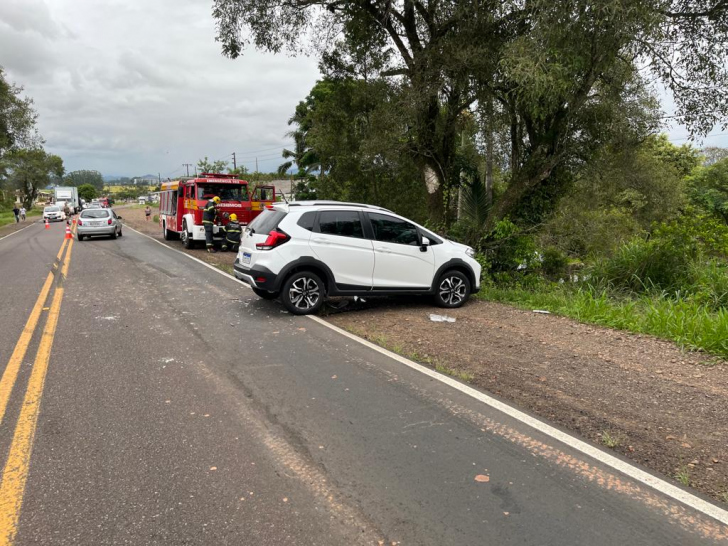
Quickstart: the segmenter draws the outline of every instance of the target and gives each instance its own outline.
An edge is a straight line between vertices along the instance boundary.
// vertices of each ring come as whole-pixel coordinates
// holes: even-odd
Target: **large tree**
[[[62,160],[59,156],[47,153],[41,148],[32,148],[30,149],[15,149],[6,154],[2,160],[7,174],[5,182],[7,187],[21,191],[23,204],[27,209],[31,208],[37,197],[39,190],[48,186],[52,176],[62,177],[64,169]]]
[[[35,125],[37,116],[33,108],[32,100],[21,96],[22,88],[7,81],[2,67],[0,67],[0,158],[3,152],[14,147],[17,148],[28,147],[40,144],[40,138],[35,129]]]
[[[92,185],[98,192],[102,192],[104,185],[103,175],[99,171],[93,170],[76,170],[66,174],[62,182],[70,186],[80,186],[88,184]]]
[[[218,23],[218,37],[225,55],[237,57],[249,46],[275,52],[286,50],[297,53],[315,43],[323,57],[339,51],[350,63],[359,64],[371,58],[358,54],[363,46],[377,52],[378,74],[401,87],[401,110],[409,112],[409,126],[405,136],[409,150],[417,160],[431,195],[431,216],[436,219],[442,210],[443,194],[461,183],[456,151],[463,112],[478,103],[490,103],[510,120],[510,182],[491,210],[491,221],[513,213],[526,201],[560,183],[557,173],[577,156],[595,146],[620,109],[612,106],[626,99],[624,91],[644,73],[658,78],[673,94],[679,119],[695,133],[704,134],[728,114],[728,69],[725,63],[728,51],[728,3],[724,0],[257,0],[214,0],[213,13]],[[605,96],[612,107],[602,108]]]

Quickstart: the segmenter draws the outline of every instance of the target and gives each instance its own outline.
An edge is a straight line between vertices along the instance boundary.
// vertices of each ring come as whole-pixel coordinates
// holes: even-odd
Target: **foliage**
[[[203,159],[198,160],[197,165],[197,169],[199,173],[222,173],[226,168],[228,164],[228,160],[222,160],[210,161],[206,155]]]
[[[704,161],[703,163],[706,167],[714,164],[724,159],[728,159],[728,148],[712,146],[702,148],[701,152],[704,157]]]
[[[65,185],[74,186],[91,185],[99,192],[103,191],[104,183],[103,176],[99,171],[93,170],[78,170],[67,173],[62,180]]]
[[[79,198],[84,199],[87,203],[98,196],[97,190],[95,186],[91,184],[83,184],[78,187]]]
[[[7,150],[39,146],[42,141],[36,131],[36,121],[37,115],[34,109],[32,99],[21,97],[23,89],[7,81],[3,70],[0,66],[0,159]]]
[[[603,147],[628,135],[645,135],[654,129],[658,120],[645,105],[653,101],[646,82],[653,76],[672,92],[680,121],[696,133],[705,133],[728,112],[728,69],[724,62],[728,48],[728,3],[705,0],[577,0],[535,0],[528,2],[415,0],[403,2],[320,0],[281,3],[273,0],[214,0],[213,10],[224,55],[236,58],[248,46],[270,51],[299,51],[313,43],[324,63],[365,82],[384,81],[396,90],[400,98],[391,114],[405,123],[398,123],[400,144],[413,159],[430,194],[429,215],[432,222],[448,221],[450,195],[461,183],[458,143],[466,115],[474,104],[494,104],[492,115],[506,120],[510,161],[509,183],[488,214],[490,227],[507,215],[514,217],[524,201],[536,202],[546,195],[552,208],[566,178],[553,175],[561,169],[570,170]]]
[[[697,169],[695,173],[687,179],[690,199],[696,204],[720,218],[728,224],[728,156],[708,166]]]
[[[61,158],[52,154],[48,154],[41,148],[34,148],[30,149],[18,149],[12,150],[3,157],[2,162],[6,175],[5,184],[10,188],[21,191],[23,203],[26,209],[30,209],[35,201],[39,190],[46,187],[49,183],[52,175],[57,176],[63,176],[63,163]]]
[[[724,308],[712,309],[692,299],[679,296],[665,297],[658,294],[648,293],[635,298],[623,299],[614,298],[607,291],[587,286],[573,286],[562,284],[543,283],[529,288],[514,287],[500,288],[485,286],[478,296],[484,299],[514,304],[527,309],[542,309],[581,321],[641,333],[654,335],[671,340],[688,349],[702,350],[728,359],[728,311]]]

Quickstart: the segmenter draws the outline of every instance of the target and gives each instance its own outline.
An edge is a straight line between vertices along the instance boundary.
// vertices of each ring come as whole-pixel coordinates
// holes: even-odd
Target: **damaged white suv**
[[[258,296],[267,299],[280,298],[285,307],[293,314],[308,314],[317,312],[327,296],[432,295],[439,307],[458,308],[467,301],[471,293],[479,291],[481,267],[472,248],[439,237],[421,226],[380,207],[330,201],[307,202],[279,203],[270,206],[249,224],[243,233],[240,249],[234,265],[235,276],[250,285]]]

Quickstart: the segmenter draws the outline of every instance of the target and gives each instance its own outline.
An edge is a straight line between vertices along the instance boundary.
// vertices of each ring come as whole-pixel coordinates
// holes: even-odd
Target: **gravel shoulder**
[[[444,314],[424,300],[374,299],[347,305],[338,310],[331,309],[325,319],[353,333],[465,381],[574,432],[591,441],[610,448],[643,465],[690,486],[722,502],[728,502],[728,372],[726,363],[698,353],[686,353],[673,343],[646,336],[582,324],[567,318],[529,312],[500,304],[474,300],[462,308],[446,312],[455,322],[431,322],[430,313]],[[143,210],[128,208],[122,212],[127,225],[162,241],[159,224],[144,221]],[[208,254],[201,249],[186,252],[231,273],[234,253]],[[172,241],[173,248],[183,250],[180,244]]]

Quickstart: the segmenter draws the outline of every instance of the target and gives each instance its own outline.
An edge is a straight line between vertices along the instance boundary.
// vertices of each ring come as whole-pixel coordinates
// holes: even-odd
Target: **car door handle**
[[[389,248],[383,247],[382,247],[374,249],[380,252],[386,253],[390,253],[392,252]]]

